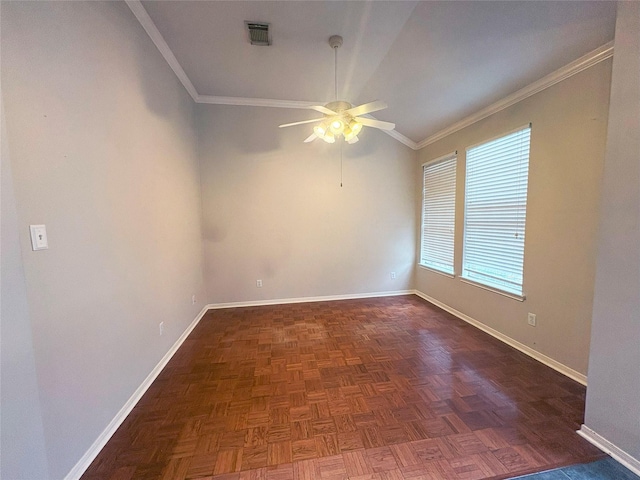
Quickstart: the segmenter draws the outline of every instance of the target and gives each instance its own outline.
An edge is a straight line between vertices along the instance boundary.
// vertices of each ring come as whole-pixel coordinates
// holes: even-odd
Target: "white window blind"
[[[454,274],[454,238],[455,216],[456,170],[457,158],[454,153],[443,158],[423,166],[423,201],[422,224],[422,239],[420,264],[427,267],[449,274]]]
[[[528,126],[517,131],[468,149],[466,156],[465,220],[464,224],[463,265],[462,277],[478,283],[520,296],[522,295],[528,172],[531,128]]]

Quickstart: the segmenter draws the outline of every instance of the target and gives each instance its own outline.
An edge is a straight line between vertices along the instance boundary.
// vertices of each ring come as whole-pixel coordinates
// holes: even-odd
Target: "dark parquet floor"
[[[504,478],[604,457],[601,452],[574,433],[583,421],[585,388],[415,296],[381,298],[215,310],[207,313],[88,469],[83,480],[140,478],[241,480],[246,479],[460,479]]]

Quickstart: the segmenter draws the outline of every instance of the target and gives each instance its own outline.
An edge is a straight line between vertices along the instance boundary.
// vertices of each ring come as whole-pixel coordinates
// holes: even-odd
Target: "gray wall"
[[[362,132],[360,143],[343,146],[343,188],[340,187],[340,148],[338,143],[329,145],[319,140],[308,144],[302,143],[312,130],[307,125],[278,130],[277,125],[310,116],[305,110],[199,105],[199,145],[202,173],[203,225],[207,295],[212,302],[227,302],[391,291],[412,288],[415,249],[414,152],[382,132],[369,128]],[[256,279],[263,279],[263,288],[256,288]],[[393,270],[398,277],[394,280],[389,275]]]
[[[598,245],[597,266],[585,425],[640,461],[640,138],[640,2],[620,2],[618,6],[610,108]]]
[[[467,147],[508,132],[532,122],[532,127],[524,270],[524,292],[527,300],[522,302],[461,282],[459,278],[449,278],[419,267],[416,273],[416,289],[582,374],[586,374],[589,351],[589,335],[592,310],[596,239],[601,180],[606,136],[611,60],[607,60],[506,109],[426,147],[419,152],[415,179],[421,185],[421,164],[453,151],[458,150],[455,250],[456,273],[461,273],[464,217],[465,153]],[[538,315],[535,329],[527,324],[528,311]],[[421,203],[421,191],[416,202]]]
[[[191,305],[192,294],[203,300],[199,170],[195,147],[194,104],[124,2],[2,2],[2,92],[5,103],[7,138],[10,148],[14,196],[5,204],[5,163],[3,142],[3,221],[2,296],[12,290],[19,294],[12,304],[2,306],[2,478],[37,478],[35,470],[60,479],[68,473],[203,307],[203,302]],[[28,238],[29,224],[46,223],[50,249],[33,253]],[[14,199],[16,210],[14,224],[5,232],[5,211]],[[9,424],[31,415],[21,439]],[[5,234],[20,242],[5,251]],[[25,375],[19,385],[10,384],[12,377]],[[165,323],[165,335],[159,336],[158,323]],[[30,448],[16,451],[27,440]]]
[[[0,465],[0,477],[5,478],[49,478],[44,445],[44,435],[37,383],[32,336],[31,320],[29,315],[24,271],[21,259],[21,251],[5,120],[2,108],[1,154],[0,159],[1,220],[0,311],[0,375],[2,382],[0,393],[0,404],[2,409],[0,431],[2,435]]]

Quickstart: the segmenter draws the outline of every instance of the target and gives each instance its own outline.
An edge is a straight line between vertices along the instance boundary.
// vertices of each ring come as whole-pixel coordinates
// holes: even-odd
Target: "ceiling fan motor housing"
[[[338,35],[334,35],[329,38],[329,45],[333,48],[339,48],[343,43],[343,38]]]
[[[328,109],[338,113],[342,113],[344,111],[348,110],[353,107],[352,106],[349,102],[343,101],[335,101],[327,104],[324,106]]]

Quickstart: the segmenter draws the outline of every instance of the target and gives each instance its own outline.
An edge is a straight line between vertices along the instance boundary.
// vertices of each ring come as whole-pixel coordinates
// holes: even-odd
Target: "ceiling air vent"
[[[250,42],[253,45],[266,46],[270,45],[269,28],[269,24],[264,23],[252,22],[245,22],[246,25],[249,32]]]

